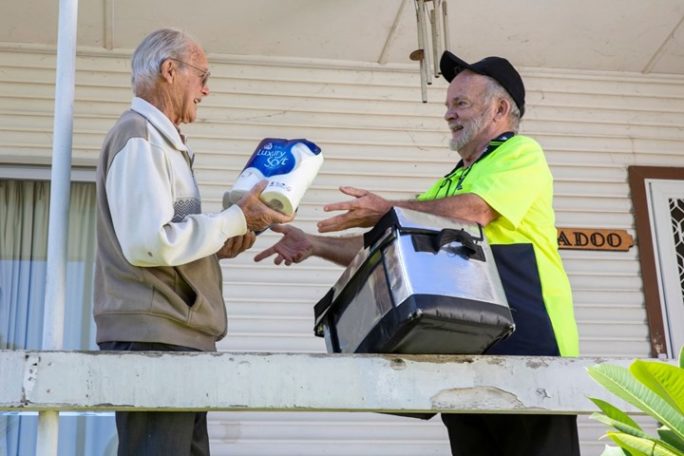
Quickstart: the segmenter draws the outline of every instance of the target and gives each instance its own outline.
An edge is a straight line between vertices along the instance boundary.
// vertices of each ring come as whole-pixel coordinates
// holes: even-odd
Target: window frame
[[[26,180],[43,181],[51,181],[51,167],[47,165],[13,164],[5,163],[0,163],[0,179]],[[71,166],[70,182],[88,182],[95,183],[96,177],[96,168],[93,166]]]
[[[659,287],[656,259],[653,243],[654,235],[651,228],[647,195],[645,182],[647,179],[684,180],[684,168],[645,166],[628,166],[628,179],[633,207],[633,213],[635,221],[636,239],[638,247],[644,297],[651,349],[651,357],[668,357],[665,329],[661,304],[662,298]]]

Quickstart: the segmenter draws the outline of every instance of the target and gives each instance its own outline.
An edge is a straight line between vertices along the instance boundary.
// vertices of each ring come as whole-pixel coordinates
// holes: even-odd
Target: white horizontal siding
[[[317,221],[325,217],[321,204],[346,199],[336,189],[341,184],[369,188],[391,198],[410,198],[428,187],[434,178],[449,171],[459,157],[445,147],[449,137],[442,118],[445,83],[438,79],[429,90],[429,104],[420,103],[419,78],[414,68],[301,66],[294,62],[277,66],[224,57],[212,59],[211,95],[200,106],[198,122],[184,128],[197,155],[196,172],[202,190],[204,210],[219,210],[222,193],[231,184],[262,137],[306,137],[322,146],[326,163],[300,207],[296,224],[312,232]],[[674,77],[529,69],[523,72],[528,90],[528,110],[521,131],[536,138],[544,147],[555,178],[557,221],[558,226],[626,229],[635,235],[626,170],[629,165],[684,166],[684,78]],[[274,414],[249,412],[213,414],[210,424],[213,454],[250,455],[448,455],[447,435],[437,418],[427,422],[383,415],[294,413]],[[233,260],[223,261],[224,293],[229,309],[229,336],[219,345],[221,350],[275,352],[324,352],[323,341],[312,334],[312,306],[338,278],[341,268],[316,260],[288,268],[252,262],[252,255],[278,238],[265,232],[251,251]],[[650,355],[637,248],[624,252],[562,252],[573,288],[582,349],[584,355],[644,357]],[[0,161],[15,163],[50,163],[54,93],[54,56],[49,52],[20,51],[0,47]],[[126,56],[85,53],[78,56],[73,151],[74,163],[94,164],[103,136],[130,101],[129,66]],[[603,445],[596,440],[604,428],[580,418],[583,455],[598,455]]]

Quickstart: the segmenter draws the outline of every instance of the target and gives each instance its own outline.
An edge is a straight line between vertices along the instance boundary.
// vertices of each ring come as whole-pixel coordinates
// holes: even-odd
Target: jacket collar
[[[134,97],[131,105],[131,109],[137,112],[146,118],[167,140],[172,146],[178,150],[186,152],[190,155],[192,154],[184,141],[184,138],[177,127],[171,122],[169,118],[156,107],[142,98]]]

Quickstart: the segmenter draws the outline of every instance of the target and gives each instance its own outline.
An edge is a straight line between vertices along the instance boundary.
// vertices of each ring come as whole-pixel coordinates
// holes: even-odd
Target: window
[[[45,288],[50,181],[35,179],[47,177],[44,169],[22,168],[20,173],[14,172],[12,178],[0,178],[0,222],[2,229],[0,240],[0,349],[21,349],[36,350],[42,347],[43,316]],[[67,271],[67,291],[65,315],[64,348],[68,350],[92,350],[97,348],[94,342],[94,323],[92,317],[92,304],[95,249],[95,184],[91,182],[72,182],[70,199]],[[98,455],[108,452],[114,435],[113,416],[82,416],[74,414],[61,414],[59,452],[63,455],[79,454]],[[22,415],[0,415],[0,454],[35,454],[37,414]]]

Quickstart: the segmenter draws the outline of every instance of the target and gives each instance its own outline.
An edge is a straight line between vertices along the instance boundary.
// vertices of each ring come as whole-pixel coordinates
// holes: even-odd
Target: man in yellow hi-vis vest
[[[549,356],[578,356],[579,348],[570,285],[558,252],[553,206],[553,179],[540,145],[531,138],[516,134],[525,108],[525,88],[520,75],[506,59],[491,56],[470,65],[449,52],[445,52],[440,62],[442,74],[450,83],[447,91],[445,119],[452,133],[451,148],[459,153],[461,159],[456,167],[414,200],[394,201],[362,189],[341,186],[341,191],[355,199],[324,206],[325,211],[347,211],[318,223],[319,233],[332,232],[354,227],[371,227],[393,206],[480,223],[491,247],[516,325],[513,335],[490,348],[486,354]],[[448,430],[453,455],[579,456],[576,416],[443,414],[442,418]],[[258,261],[275,254],[275,263],[288,265],[302,261],[312,255],[346,266],[363,245],[362,236],[334,237],[309,234],[291,226],[273,226],[273,230],[284,235],[280,241],[254,257]]]

